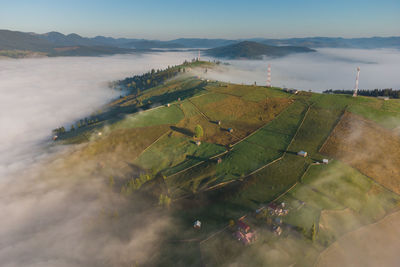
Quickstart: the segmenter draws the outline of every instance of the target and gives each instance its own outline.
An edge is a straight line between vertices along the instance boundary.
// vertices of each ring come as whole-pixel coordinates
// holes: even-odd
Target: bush
[[[195,130],[195,137],[197,138],[201,138],[203,136],[204,132],[202,127],[200,126],[202,125],[196,125],[194,132]]]

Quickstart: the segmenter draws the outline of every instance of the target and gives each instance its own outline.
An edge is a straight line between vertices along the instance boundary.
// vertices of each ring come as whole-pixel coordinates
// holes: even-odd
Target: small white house
[[[323,159],[322,162],[324,164],[328,164],[329,162],[329,160],[327,159]]]
[[[298,152],[297,155],[304,157],[307,157],[308,153],[302,150]]]
[[[169,103],[167,103],[166,106],[169,107],[172,105]]]
[[[200,229],[201,227],[201,222],[198,220],[197,219],[194,223],[193,227],[196,229]]]

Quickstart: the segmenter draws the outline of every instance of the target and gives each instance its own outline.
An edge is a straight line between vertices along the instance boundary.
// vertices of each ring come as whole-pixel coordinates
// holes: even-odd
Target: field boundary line
[[[168,130],[160,136],[153,142],[146,147],[135,159],[139,158],[144,152],[157,142],[163,137],[172,131]]]
[[[284,156],[286,156],[287,152],[289,148],[293,143],[295,139],[296,138],[298,133],[303,125],[305,120],[306,120],[308,114],[313,104],[311,105],[309,105],[306,112],[305,113],[301,122],[292,138],[292,139],[288,145],[283,155]]]
[[[320,147],[318,151],[320,154],[321,152],[328,141],[331,135],[335,130],[339,124],[342,120],[345,115],[348,112],[347,107],[343,110],[343,111],[341,115],[338,119],[338,120],[335,125],[330,132],[328,136],[321,146]]]
[[[169,178],[176,175],[188,170],[197,166],[207,161],[208,160],[203,160],[199,162],[184,169],[172,174],[168,176],[165,177],[168,178]],[[221,156],[229,152],[227,149],[226,151],[222,152],[211,157],[208,159],[213,159],[217,157]]]
[[[255,134],[263,128],[268,126],[271,123],[280,117],[282,113],[284,113],[293,103],[291,104],[290,104],[276,116],[270,121],[265,124],[261,126],[257,129],[237,142],[233,144],[232,143],[232,148],[233,147],[240,143],[244,141],[248,138]]]

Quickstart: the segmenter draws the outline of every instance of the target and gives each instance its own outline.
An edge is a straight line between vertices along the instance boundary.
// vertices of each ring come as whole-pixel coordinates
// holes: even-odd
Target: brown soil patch
[[[196,105],[209,119],[208,121],[203,115],[195,116],[185,119],[176,126],[185,127],[189,129],[194,129],[195,125],[198,124],[202,125],[205,133],[203,140],[214,143],[225,145],[234,143],[250,134],[273,119],[289,105],[293,102],[289,99],[281,98],[268,98],[258,102],[251,102],[242,100],[240,97],[228,96],[222,100],[217,102],[213,102],[203,106]],[[233,128],[233,133],[227,132],[228,128]],[[221,125],[215,124],[218,120],[222,121]]]
[[[400,227],[398,227],[400,220],[400,211],[386,217],[377,223],[366,226],[345,235],[333,244],[322,253],[315,266],[322,266],[326,267],[335,266],[399,266],[400,260],[399,256],[400,242]]]
[[[400,137],[393,132],[379,126],[375,123],[364,118],[347,112],[335,128],[321,150],[322,153],[332,156],[345,162],[357,169],[364,174],[374,179],[387,188],[399,194],[400,194]]]
[[[258,102],[245,101],[239,97],[229,96],[220,101],[208,104],[202,108],[203,112],[213,119],[218,120],[239,121],[246,122],[250,125],[254,125],[255,128],[271,120],[291,103],[291,100],[287,98],[267,98]]]

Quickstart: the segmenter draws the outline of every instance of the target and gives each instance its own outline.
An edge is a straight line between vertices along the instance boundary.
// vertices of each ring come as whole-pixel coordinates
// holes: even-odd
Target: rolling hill
[[[280,57],[295,53],[302,53],[315,52],[315,50],[306,47],[286,46],[272,46],[250,41],[244,41],[239,43],[238,43],[220,47],[209,49],[205,51],[206,55],[207,55],[219,58],[234,59],[259,59],[264,56],[273,57]]]
[[[40,35],[32,33],[27,33],[15,31],[4,30],[0,30],[0,50],[2,56],[19,57],[30,56],[39,52],[41,56],[95,56],[122,53],[129,53],[137,51],[133,49],[107,45],[103,43],[84,38],[76,34],[64,35],[56,32],[52,32],[44,35]]]
[[[145,51],[158,48],[165,49],[191,48],[214,49],[206,52],[211,55],[228,58],[257,58],[263,55],[280,56],[286,55],[291,53],[310,52],[313,50],[305,47],[314,48],[328,47],[339,48],[361,48],[365,49],[382,48],[400,48],[400,37],[394,37],[348,38],[333,38],[323,37],[301,38],[277,39],[254,38],[246,40],[214,39],[198,38],[182,38],[166,41],[129,38],[115,38],[102,36],[90,37],[83,37],[77,34],[73,33],[67,35],[57,32],[50,32],[42,34],[5,30],[0,30],[0,46],[1,56],[15,57],[44,56],[93,56]]]
[[[399,177],[400,165],[396,163],[400,138],[394,129],[400,126],[400,99],[384,100],[372,97],[324,94],[307,92],[292,94],[280,88],[232,84],[199,77],[197,73],[219,68],[218,64],[196,61],[127,78],[113,83],[127,93],[88,117],[76,122],[73,128],[59,129],[54,132],[58,137],[55,145],[80,143],[75,152],[65,159],[68,168],[91,162],[96,164],[85,164],[85,171],[112,176],[112,191],[133,202],[137,196],[146,196],[142,209],[170,215],[175,223],[162,234],[163,238],[160,248],[146,264],[150,266],[215,266],[235,264],[239,266],[258,266],[262,264],[277,266],[312,266],[320,254],[348,233],[379,221],[400,208]],[[233,236],[239,221],[246,222],[258,238],[245,246]],[[283,215],[274,215],[274,206],[282,204],[287,212]],[[201,125],[204,135],[196,137],[194,133],[197,125]],[[201,229],[193,229],[194,220],[202,221]],[[382,163],[388,164],[382,176],[378,171]],[[306,157],[296,154],[301,150],[308,152]],[[351,137],[357,141],[349,144]]]

